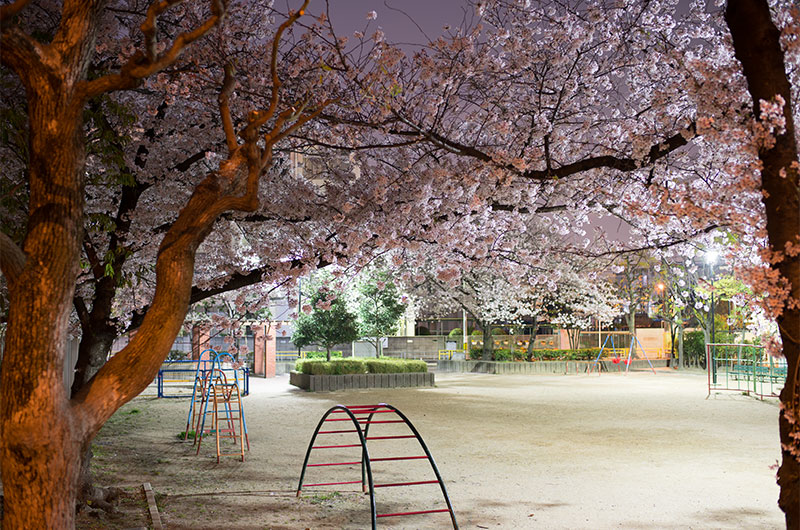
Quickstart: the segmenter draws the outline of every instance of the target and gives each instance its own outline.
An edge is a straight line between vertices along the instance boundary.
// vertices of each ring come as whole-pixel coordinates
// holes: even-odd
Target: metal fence
[[[786,361],[765,354],[763,346],[746,344],[709,343],[706,348],[708,387],[708,396],[713,391],[735,391],[758,397],[762,399],[766,397],[778,397],[786,379],[787,369]]]

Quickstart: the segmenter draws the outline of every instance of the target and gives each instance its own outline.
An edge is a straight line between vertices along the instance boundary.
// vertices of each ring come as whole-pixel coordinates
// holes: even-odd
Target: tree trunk
[[[81,138],[81,106],[73,105],[67,92],[56,78],[40,80],[51,85],[28,92],[28,108],[30,123],[30,194],[28,231],[22,248],[24,267],[18,275],[7,276],[10,305],[5,349],[0,379],[2,443],[2,480],[4,491],[3,528],[66,528],[73,527],[80,457],[87,444],[85,426],[81,418],[74,415],[63,379],[64,360],[68,325],[79,261],[83,216],[83,164],[85,155]]]
[[[493,336],[491,333],[491,324],[485,323],[486,324],[481,324],[483,332],[483,341],[482,356],[482,360],[487,361],[491,361],[493,349]]]
[[[760,147],[762,201],[765,205],[768,239],[773,252],[783,252],[789,249],[789,244],[796,245],[800,223],[800,183],[798,179],[798,155],[793,117],[790,84],[787,77],[785,59],[780,43],[780,33],[773,23],[767,0],[740,0],[728,2],[725,18],[732,35],[736,58],[741,62],[752,100],[756,119],[760,117],[760,100],[771,101],[778,94],[784,99],[783,115],[785,120],[784,132],[775,135],[775,145]],[[778,472],[778,483],[781,489],[779,505],[785,514],[786,527],[793,530],[800,528],[800,460],[800,401],[797,391],[800,381],[800,255],[787,252],[782,258],[771,262],[771,267],[779,273],[789,291],[789,301],[777,319],[783,346],[783,354],[787,361],[787,379],[780,396],[779,429],[781,441],[782,462]]]
[[[535,345],[536,333],[538,328],[537,317],[533,316],[533,322],[531,328],[531,332],[528,345],[527,352],[527,360],[531,361],[533,357],[533,350],[535,349]]]
[[[629,332],[632,338],[636,336],[635,313],[636,312],[631,312],[626,315],[626,321]]]
[[[684,365],[684,328],[682,322],[678,326],[677,336],[678,336],[678,370],[683,369]]]
[[[97,372],[105,363],[116,336],[115,328],[107,324],[93,328],[83,328],[81,340],[79,346],[78,358],[72,388],[73,394],[82,388]],[[78,496],[78,502],[81,506],[88,500],[93,501],[93,505],[98,504],[98,500],[105,501],[107,497],[101,494],[94,486],[91,471],[91,460],[93,456],[90,442],[88,444],[82,456],[79,475]]]

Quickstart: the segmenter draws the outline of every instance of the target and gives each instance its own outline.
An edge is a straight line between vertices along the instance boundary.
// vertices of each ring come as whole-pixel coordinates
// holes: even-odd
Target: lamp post
[[[302,278],[298,278],[298,303],[297,309],[298,320],[302,312]],[[302,356],[301,347],[297,347],[297,354],[299,360]],[[297,321],[295,321],[295,331],[297,327]]]
[[[711,300],[710,309],[711,341],[711,355],[709,361],[711,364],[711,370],[713,381],[716,385],[717,380],[716,367],[714,362],[715,346],[715,304],[714,281],[714,266],[718,258],[718,252],[714,250],[709,250],[705,255],[705,261],[708,265],[710,269]]]
[[[662,347],[664,342],[663,339],[663,332],[664,326],[663,324],[666,320],[666,306],[664,298],[665,283],[659,281],[655,286],[657,292],[662,306],[661,311],[661,318],[662,322],[661,324],[662,334],[661,341]],[[663,355],[663,349],[662,352]]]

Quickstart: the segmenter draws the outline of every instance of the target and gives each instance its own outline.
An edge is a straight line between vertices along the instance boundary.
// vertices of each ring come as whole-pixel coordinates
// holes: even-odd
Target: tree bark
[[[538,328],[538,320],[536,316],[534,316],[531,328],[531,332],[528,346],[527,351],[527,360],[532,361],[533,351],[535,348],[535,343],[536,335]]]
[[[490,323],[481,323],[483,335],[482,360],[487,361],[491,361],[493,349],[493,337]]]
[[[788,249],[787,244],[797,245],[800,222],[800,199],[798,181],[798,155],[793,118],[790,85],[786,72],[785,58],[780,43],[780,33],[773,23],[767,0],[739,0],[728,2],[725,18],[731,33],[736,57],[741,63],[753,104],[756,119],[760,118],[760,101],[772,101],[777,94],[784,99],[785,130],[775,136],[774,146],[759,148],[759,157],[762,164],[761,177],[768,238],[772,251],[781,253]],[[797,392],[800,381],[798,362],[800,353],[800,256],[787,252],[780,261],[775,262],[770,266],[779,272],[789,290],[789,302],[777,319],[783,346],[783,354],[787,362],[787,379],[780,396],[779,430],[781,440],[782,462],[777,475],[780,488],[779,505],[784,512],[786,525],[789,529],[800,529],[800,456],[800,418],[800,399]]]
[[[28,90],[28,110],[32,126],[30,130],[30,213],[27,234],[22,249],[26,258],[24,267],[17,277],[9,278],[10,307],[2,374],[0,378],[2,441],[2,480],[4,490],[4,528],[61,528],[73,526],[80,456],[86,444],[84,423],[75,416],[63,381],[64,347],[67,341],[68,320],[78,271],[83,218],[83,166],[85,153],[81,139],[81,105],[75,103],[68,83],[32,66],[33,71],[26,85],[36,85],[36,90]]]

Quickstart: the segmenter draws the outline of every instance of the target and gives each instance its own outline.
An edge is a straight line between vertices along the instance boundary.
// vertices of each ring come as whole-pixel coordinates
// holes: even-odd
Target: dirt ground
[[[78,528],[128,528],[149,525],[140,485],[151,482],[166,529],[329,529],[370,527],[368,496],[358,492],[359,485],[310,488],[299,499],[294,496],[308,442],[322,414],[333,405],[389,403],[401,410],[417,427],[431,451],[447,487],[460,528],[628,528],[783,528],[774,471],[779,455],[776,401],[760,401],[734,393],[714,394],[706,400],[705,374],[665,372],[650,373],[556,376],[461,374],[436,374],[436,388],[310,393],[289,386],[287,375],[269,380],[252,379],[245,409],[251,447],[244,463],[227,456],[217,465],[212,437],[205,440],[197,457],[191,443],[177,440],[186,423],[188,399],[136,398],[112,418],[95,441],[95,467],[98,483],[126,488],[120,516],[81,516]],[[376,489],[378,512],[442,508],[444,504],[437,485]],[[425,461],[374,463],[375,483],[428,480],[434,476]],[[447,513],[380,519],[378,528],[446,528],[451,525]],[[305,482],[329,482],[361,479],[358,467],[315,467]],[[412,441],[370,441],[371,457],[423,454]],[[312,462],[358,460],[358,449],[337,449],[323,455],[313,452]],[[372,434],[393,435],[397,426],[375,425]]]

